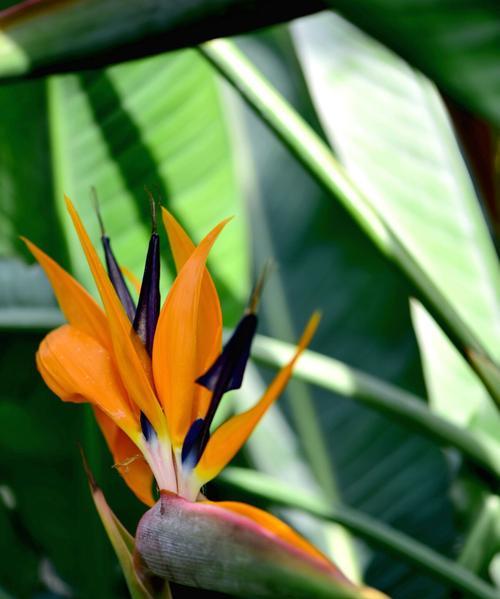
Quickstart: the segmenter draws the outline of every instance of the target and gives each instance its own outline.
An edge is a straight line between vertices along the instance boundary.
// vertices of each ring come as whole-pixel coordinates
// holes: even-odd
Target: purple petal
[[[197,464],[208,442],[210,435],[210,428],[217,409],[223,396],[227,391],[240,388],[250,353],[251,344],[257,327],[257,316],[253,313],[248,313],[241,320],[229,340],[224,347],[222,352],[206,373],[197,378],[195,382],[214,392],[205,418],[195,421],[191,427],[185,440],[182,451],[183,464],[189,461],[192,468]]]
[[[133,321],[136,310],[134,302],[127,286],[120,268],[112,251],[109,237],[105,235],[100,237],[104,251],[108,274],[112,284],[124,308],[127,315],[131,322]]]
[[[134,328],[146,347],[147,352],[151,355],[152,351],[154,336],[159,315],[160,309],[160,292],[159,288],[160,268],[159,236],[154,232],[150,239],[140,294],[137,309],[133,323]]]

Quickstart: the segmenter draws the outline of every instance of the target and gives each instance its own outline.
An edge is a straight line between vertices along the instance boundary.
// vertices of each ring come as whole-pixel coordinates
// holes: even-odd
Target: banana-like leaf
[[[293,29],[299,54],[309,86],[327,135],[354,182],[370,200],[375,209],[399,236],[415,261],[429,276],[432,283],[494,358],[499,356],[498,336],[500,331],[500,283],[496,254],[471,180],[454,135],[452,126],[441,98],[433,85],[396,56],[340,18],[325,14],[296,23]],[[471,358],[479,372],[478,355]],[[485,377],[495,385],[494,377],[487,372]]]
[[[94,239],[98,242],[99,230],[89,192],[91,186],[95,186],[99,195],[102,215],[119,261],[141,277],[150,229],[149,204],[145,186],[171,210],[196,240],[218,220],[230,215],[240,216],[241,187],[237,181],[231,143],[215,78],[203,60],[191,49],[76,76],[60,76],[51,80],[49,86],[50,112],[57,200],[68,237],[72,263],[80,280],[90,287],[92,283],[81,249],[62,205],[64,192],[73,198]],[[222,293],[226,319],[230,322],[237,318],[246,293],[247,271],[243,218],[235,218],[213,250],[211,270]],[[163,291],[169,280],[163,275]]]
[[[340,18],[333,15],[323,14],[298,22],[292,27],[305,75],[324,128],[333,146],[354,181],[366,194],[376,209],[402,238],[416,260],[431,276],[433,281],[493,356],[499,357],[500,312],[498,308],[500,280],[496,255],[473,185],[462,157],[445,107],[435,87],[396,56]]]
[[[193,45],[212,38],[236,33],[286,20],[324,8],[324,3],[317,0],[295,0],[284,5],[244,0],[197,0],[179,3],[174,0],[128,0],[124,3],[119,0],[69,0],[62,2],[47,0],[26,0],[0,13],[0,76],[6,77],[38,72],[73,70],[83,67],[106,65],[110,63]]]
[[[160,500],[141,518],[136,535],[136,551],[152,573],[159,577],[188,586],[219,591],[242,597],[305,599],[309,597],[339,599],[354,599],[364,597],[385,597],[371,589],[360,589],[355,586],[332,564],[299,548],[248,516],[210,502],[192,503],[170,493],[162,492]]]
[[[497,70],[500,59],[500,12],[497,0],[462,0],[458,3],[452,0],[410,0],[403,3],[393,0],[326,0],[327,4],[402,56],[436,82],[442,88],[474,111],[480,113],[498,125],[500,121],[500,81]]]

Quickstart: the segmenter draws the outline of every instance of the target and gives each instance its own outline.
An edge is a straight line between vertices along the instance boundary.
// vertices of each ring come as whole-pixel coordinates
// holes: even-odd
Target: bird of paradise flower
[[[199,491],[232,460],[272,403],[278,398],[289,380],[295,362],[311,340],[320,319],[315,312],[303,332],[291,361],[281,369],[254,407],[229,419],[212,432],[213,419],[224,393],[240,387],[258,322],[256,312],[261,283],[257,284],[246,311],[227,343],[222,348],[222,319],[219,298],[205,264],[210,250],[229,219],[222,221],[196,246],[170,212],[161,210],[178,275],[161,307],[159,286],[160,270],[159,240],[155,219],[136,307],[101,223],[106,272],[70,199],[65,200],[103,304],[103,309],[73,277],[30,241],[23,239],[46,273],[68,323],[45,336],[36,355],[37,366],[48,387],[65,402],[89,402],[120,471],[130,489],[148,506],[153,506],[153,478],[162,497],[140,522],[136,540],[142,559],[154,574],[185,584],[197,584],[238,594],[241,589],[229,574],[227,581],[191,575],[185,560],[176,568],[179,547],[165,540],[167,565],[146,545],[159,530],[164,535],[165,522],[178,541],[189,528],[189,521],[196,521],[196,530],[218,542],[228,533],[233,539],[221,553],[230,562],[233,550],[242,555],[262,553],[280,563],[286,555],[290,576],[297,565],[321,573],[320,587],[324,590],[333,582],[343,588],[346,596],[368,596],[369,589],[358,590],[321,552],[277,518],[248,504],[227,501],[211,503]],[[254,596],[268,596],[269,580],[259,583],[255,577]],[[217,560],[217,556],[204,556],[204,561]],[[253,586],[247,579],[242,592]],[[297,597],[304,596],[298,584]],[[190,544],[189,531],[185,543]]]

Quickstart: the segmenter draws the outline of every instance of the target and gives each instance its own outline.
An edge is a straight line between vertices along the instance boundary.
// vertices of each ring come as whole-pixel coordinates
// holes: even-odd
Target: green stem
[[[326,144],[237,48],[231,41],[218,39],[199,46],[199,51],[235,88],[270,128],[287,146],[321,185],[342,203],[376,246],[399,267],[415,288],[415,294],[429,310],[460,352],[468,361],[490,392],[500,406],[500,386],[496,377],[480,363],[481,357],[488,356],[475,334],[461,318],[422,268],[418,264],[396,233],[374,209],[369,200],[357,188]],[[487,363],[494,364],[489,357]]]
[[[484,440],[431,412],[424,400],[408,392],[374,377],[356,370],[337,360],[306,349],[294,368],[294,376],[300,379],[362,402],[426,436],[440,445],[452,447],[460,451],[466,459],[476,466],[497,484],[500,477],[500,450],[494,443],[489,444]],[[252,356],[259,362],[276,367],[280,367],[287,363],[293,354],[295,346],[281,341],[258,335],[253,343]]]
[[[232,487],[250,494],[254,497],[283,506],[300,509],[323,519],[341,524],[358,536],[382,548],[440,580],[448,586],[480,599],[498,599],[497,591],[475,575],[432,549],[379,521],[367,515],[342,505],[331,505],[318,498],[284,484],[264,474],[242,468],[230,467],[224,471],[218,480]]]

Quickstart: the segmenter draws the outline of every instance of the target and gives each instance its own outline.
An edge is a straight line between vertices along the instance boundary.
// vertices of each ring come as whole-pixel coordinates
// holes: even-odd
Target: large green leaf
[[[256,269],[270,256],[278,262],[277,271],[271,278],[263,297],[263,332],[293,342],[313,309],[322,308],[324,318],[311,347],[327,355],[334,356],[373,374],[416,391],[422,388],[416,348],[407,306],[407,287],[369,243],[353,222],[302,169],[253,114],[245,111],[257,177],[249,206]],[[292,383],[286,408],[299,435],[299,443],[309,460],[311,454],[306,401],[312,397],[330,455],[327,473],[317,466],[314,472],[322,486],[331,477],[337,480],[340,498],[360,509],[387,521],[435,547],[448,551],[453,542],[446,467],[439,452],[430,444],[369,410],[332,394],[309,389]],[[295,63],[287,57],[288,41],[282,36],[275,39],[261,36],[244,40],[244,48],[277,86],[313,124],[317,123]],[[421,584],[422,596],[439,597],[442,593],[435,583],[416,576],[408,584],[409,568],[377,554],[368,559],[367,582],[397,597],[408,597]],[[272,446],[282,444],[279,436],[269,440],[269,463],[272,459]]]
[[[498,334],[500,330],[500,281],[496,256],[472,183],[461,155],[445,107],[433,85],[400,59],[338,17],[324,14],[296,23],[293,30],[306,77],[327,134],[352,179],[401,239],[416,262],[429,276],[432,282],[493,357],[498,355]]]
[[[441,87],[473,110],[478,112],[498,125],[500,121],[500,80],[497,69],[500,58],[500,13],[497,0],[430,0],[426,1],[412,0],[402,3],[397,0],[363,0],[355,2],[348,0],[326,0],[326,4],[339,11],[348,19],[379,39],[433,79]]]
[[[141,276],[150,228],[149,205],[144,186],[148,186],[169,208],[197,240],[220,220],[229,215],[236,217],[215,247],[210,259],[213,273],[227,301],[224,306],[233,322],[247,289],[245,238],[244,224],[238,202],[241,192],[238,186],[231,150],[231,142],[224,121],[218,89],[211,71],[195,52],[188,50],[133,63],[113,67],[103,72],[64,76],[53,79],[50,84],[51,124],[57,199],[63,211],[63,192],[73,198],[93,238],[98,240],[98,226],[89,197],[90,186],[95,186],[101,199],[101,210],[119,261]],[[81,280],[89,281],[88,270],[75,235],[70,233],[70,250],[72,261]],[[69,220],[64,213],[63,217],[70,231]]]

